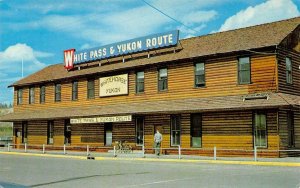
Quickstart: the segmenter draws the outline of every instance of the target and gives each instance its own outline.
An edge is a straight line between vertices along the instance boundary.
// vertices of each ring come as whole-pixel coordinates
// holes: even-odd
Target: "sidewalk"
[[[217,157],[217,160],[214,160],[213,157],[206,157],[190,155],[181,155],[179,160],[179,155],[163,155],[157,156],[153,154],[147,154],[143,155],[141,151],[135,151],[132,153],[116,153],[115,157],[113,152],[109,152],[105,153],[101,152],[77,152],[69,151],[65,154],[61,151],[48,151],[44,154],[38,150],[27,150],[26,154],[23,150],[19,150],[13,149],[9,152],[6,150],[0,149],[0,154],[12,155],[27,156],[47,157],[62,158],[78,159],[85,160],[89,159],[96,160],[127,160],[146,161],[169,162],[194,163],[199,163],[222,164],[229,164],[250,165],[273,166],[283,166],[300,167],[300,157],[273,158],[257,158],[257,161],[254,161],[254,158],[246,157]]]

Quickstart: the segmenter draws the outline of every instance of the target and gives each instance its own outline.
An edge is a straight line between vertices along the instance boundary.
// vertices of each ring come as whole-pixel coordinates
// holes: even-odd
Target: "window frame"
[[[143,146],[145,142],[145,118],[143,117],[136,117],[135,121],[136,135],[136,146]],[[138,121],[141,120],[142,122],[142,126],[139,126]],[[141,135],[142,132],[142,139],[138,139],[138,136]],[[138,130],[138,125],[141,129],[142,127],[142,130]],[[143,143],[139,143],[139,140],[143,141],[141,142]]]
[[[205,67],[205,63],[203,62],[196,62],[194,65],[194,87],[197,88],[205,87],[206,86],[206,82],[205,71],[206,73]],[[197,74],[197,65],[199,64],[203,64],[203,74]],[[203,76],[204,78],[204,83],[197,83],[196,81],[198,80],[197,77],[198,76]]]
[[[195,114],[191,114],[190,119],[190,126],[191,124],[190,132],[190,137],[191,139],[190,146],[194,148],[201,148],[202,146],[202,114],[200,113],[193,113]],[[194,118],[198,116],[199,118],[200,116],[199,120],[200,118],[200,127],[196,127],[194,124]],[[196,138],[200,138],[200,145],[198,146],[194,146],[193,143],[193,137]],[[200,133],[197,133],[201,136],[193,136],[195,132],[196,131],[200,131]],[[200,130],[198,130],[194,128],[198,128]]]
[[[293,66],[292,59],[290,57],[286,57],[285,60],[286,76],[286,84],[293,84]],[[290,70],[288,70],[288,62],[290,63]],[[289,61],[287,61],[288,59]],[[290,81],[289,79],[290,77]]]
[[[74,101],[78,100],[78,81],[76,80],[72,82],[72,101]]]
[[[40,103],[45,103],[46,95],[46,87],[47,86],[43,85],[41,86],[40,87]],[[43,88],[45,89],[42,89]]]
[[[87,99],[95,99],[95,79],[88,79],[87,82]],[[93,94],[93,96],[90,96],[90,91],[94,91],[92,92]],[[89,83],[94,83],[92,85],[94,87],[90,88],[91,85]]]
[[[244,57],[238,57],[238,64],[237,68],[238,76],[238,84],[240,85],[244,85],[251,84],[251,57],[247,56],[242,56]],[[245,59],[243,58],[248,58],[249,62],[249,70],[247,69],[248,70],[244,69],[246,70],[240,70],[241,64],[240,66],[241,62],[240,59]],[[242,74],[240,73],[243,72],[249,72],[249,81],[247,82],[241,82],[241,79],[240,78]]]
[[[55,84],[55,102],[61,102],[61,93],[62,85],[60,83],[56,83],[58,84]]]
[[[34,87],[30,87],[29,90],[29,101],[28,99],[29,104],[34,104],[35,102],[35,88]]]
[[[254,147],[261,148],[268,148],[268,126],[267,117],[267,113],[263,112],[255,112],[253,116],[253,140],[254,144],[253,142]],[[256,120],[256,116],[258,115],[262,116],[261,115],[265,116],[265,139],[264,137],[265,141],[265,145],[258,145],[257,142],[258,131],[257,127],[258,127],[256,123],[257,123]],[[260,129],[260,131],[262,130],[264,129]],[[261,144],[261,139],[260,142]]]
[[[53,145],[54,143],[54,121],[48,121],[47,124],[47,145]]]
[[[20,88],[18,89],[17,90],[17,105],[21,105],[23,102],[23,90],[24,89]]]
[[[170,142],[171,146],[180,146],[181,144],[181,117],[180,115],[171,115],[170,120],[170,134],[171,140]],[[176,132],[179,132],[179,143],[175,143],[177,139],[173,136],[173,134],[175,131],[175,135],[176,137]],[[176,125],[175,124],[176,129],[174,131],[173,126],[173,119],[175,119]],[[176,128],[180,127],[179,128],[179,129]]]
[[[137,72],[136,73],[136,83],[135,81],[136,85],[136,92],[137,94],[144,93],[145,89],[145,72],[143,71],[139,71]],[[138,77],[139,72],[140,73],[143,73],[143,77],[142,79]],[[142,85],[142,90],[140,90],[141,87],[139,87],[139,84],[143,84]]]
[[[163,92],[168,90],[168,68],[166,67],[162,68],[159,68],[158,71],[158,90],[159,92]],[[166,75],[165,77],[161,77],[161,72],[159,71],[163,70],[166,69]],[[166,88],[162,88],[164,84],[165,82]]]

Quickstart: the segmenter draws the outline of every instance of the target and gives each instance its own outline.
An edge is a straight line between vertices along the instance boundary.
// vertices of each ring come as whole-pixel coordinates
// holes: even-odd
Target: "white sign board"
[[[132,121],[132,117],[131,115],[128,115],[124,116],[110,116],[100,117],[86,118],[82,118],[70,119],[70,123],[73,124],[79,124],[96,123],[101,123],[118,122],[125,122]]]
[[[112,76],[108,77],[104,77],[100,78],[100,83],[99,88],[100,86],[100,91],[99,93],[100,97],[113,96],[120,95],[124,95],[128,94],[128,74],[124,74],[120,75]]]

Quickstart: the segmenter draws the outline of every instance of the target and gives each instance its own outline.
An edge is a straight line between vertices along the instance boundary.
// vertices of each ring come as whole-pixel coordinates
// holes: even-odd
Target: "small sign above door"
[[[86,118],[78,118],[70,119],[70,123],[73,124],[79,124],[96,123],[101,123],[118,122],[125,122],[132,121],[132,115],[126,115],[124,116],[104,116],[100,117]]]

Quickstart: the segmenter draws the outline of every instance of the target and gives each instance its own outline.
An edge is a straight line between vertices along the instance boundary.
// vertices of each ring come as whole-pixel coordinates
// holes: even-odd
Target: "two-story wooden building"
[[[51,65],[8,86],[14,88],[14,113],[0,117],[0,121],[9,121],[14,123],[15,142],[59,146],[66,144],[73,146],[85,145],[98,146],[110,146],[114,141],[127,140],[134,148],[140,148],[143,144],[147,148],[152,148],[154,129],[160,129],[163,135],[162,148],[175,148],[179,145],[190,153],[200,152],[193,148],[209,149],[214,148],[252,150],[256,146],[267,151],[263,155],[279,157],[284,153],[277,150],[300,149],[300,44],[300,17],[291,19],[181,40],[175,45],[113,57],[91,60],[77,64],[70,70],[66,70],[63,63]],[[81,57],[75,56],[76,60]]]

